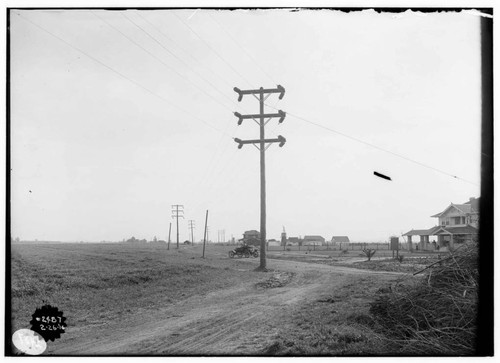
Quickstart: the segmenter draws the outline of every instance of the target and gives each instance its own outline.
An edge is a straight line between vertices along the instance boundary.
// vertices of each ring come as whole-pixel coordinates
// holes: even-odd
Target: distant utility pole
[[[280,147],[284,145],[286,141],[284,137],[280,135],[275,139],[265,139],[265,125],[273,118],[279,118],[278,122],[282,123],[287,114],[281,110],[276,113],[272,113],[268,114],[264,113],[264,101],[273,93],[279,93],[279,100],[283,98],[285,91],[284,87],[279,85],[274,89],[266,89],[262,88],[253,90],[241,90],[236,87],[233,90],[238,93],[238,101],[241,101],[244,95],[252,95],[259,99],[260,109],[260,114],[241,115],[238,111],[234,113],[238,118],[238,126],[246,119],[252,119],[260,126],[260,138],[256,140],[242,140],[237,138],[233,139],[238,143],[238,148],[241,149],[244,144],[253,144],[260,152],[260,170],[261,204],[260,233],[261,238],[260,249],[260,264],[259,269],[265,271],[266,269],[266,201],[265,178],[265,152],[272,143],[278,142]]]
[[[188,221],[189,227],[191,230],[191,236],[192,244],[194,245],[193,229],[195,228],[194,223],[195,225],[195,221],[194,220],[190,220]]]
[[[184,218],[183,213],[184,213],[183,208],[184,208],[183,205],[172,205],[172,218],[174,218],[176,219],[177,235],[177,249],[179,249],[179,230],[178,219],[180,218]]]
[[[208,219],[208,209],[206,212],[205,228],[204,232],[203,247],[203,253],[202,257],[205,258],[205,247],[207,236],[208,229],[207,225]]]
[[[169,227],[168,242],[167,246],[167,250],[169,250],[170,243],[171,239],[170,236],[171,238],[171,223],[170,221]]]

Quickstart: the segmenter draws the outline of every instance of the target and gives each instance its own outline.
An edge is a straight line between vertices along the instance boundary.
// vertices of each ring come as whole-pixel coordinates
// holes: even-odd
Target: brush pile
[[[475,353],[478,282],[478,252],[477,243],[462,246],[449,256],[421,272],[424,276],[411,283],[401,283],[391,288],[390,292],[380,295],[376,301],[371,304],[370,311],[379,328],[389,340],[402,354],[417,355],[470,355]]]

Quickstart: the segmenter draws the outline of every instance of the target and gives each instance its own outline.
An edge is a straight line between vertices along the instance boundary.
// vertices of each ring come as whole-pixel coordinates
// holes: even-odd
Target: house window
[[[461,224],[462,219],[464,218],[462,217],[454,217],[454,224],[456,225]]]

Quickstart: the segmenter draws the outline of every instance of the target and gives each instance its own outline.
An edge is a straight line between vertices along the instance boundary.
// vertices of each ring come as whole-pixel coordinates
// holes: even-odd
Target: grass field
[[[287,252],[270,252],[268,264],[283,271],[254,272],[258,259],[231,259],[226,255],[232,246],[208,246],[206,259],[201,259],[201,246],[182,246],[180,250],[157,247],[120,244],[21,244],[12,245],[12,329],[30,328],[29,322],[35,309],[47,304],[58,307],[67,319],[68,328],[61,338],[49,343],[47,354],[60,354],[81,343],[75,354],[85,354],[101,344],[110,351],[139,352],[146,354],[197,354],[201,352],[260,355],[393,355],[389,342],[372,328],[373,322],[368,313],[370,304],[377,297],[378,291],[393,283],[397,276],[374,271],[346,269],[345,266],[377,270],[359,256],[359,251],[342,255]],[[113,331],[126,331],[141,326],[142,332],[158,330],[157,335],[120,349],[115,342],[101,343]],[[178,326],[181,333],[165,333],[169,326]],[[114,339],[126,341],[133,339],[124,333]],[[172,351],[166,348],[164,341],[171,341]],[[217,341],[210,340],[210,335],[219,336]],[[393,259],[386,266],[397,264]],[[156,346],[147,341],[159,341]],[[384,266],[388,271],[399,271]],[[298,264],[294,261],[312,262]]]
[[[63,311],[69,326],[66,335],[75,334],[76,330],[82,330],[88,333],[95,333],[95,329],[109,321],[122,319],[127,315],[136,314],[142,310],[158,309],[163,306],[195,295],[202,295],[215,289],[222,289],[244,278],[244,272],[229,268],[232,261],[214,268],[213,255],[210,260],[204,260],[183,250],[129,246],[124,244],[84,244],[14,244],[12,250],[12,321],[13,331],[23,328],[29,328],[29,322],[36,308],[46,304],[56,306]]]

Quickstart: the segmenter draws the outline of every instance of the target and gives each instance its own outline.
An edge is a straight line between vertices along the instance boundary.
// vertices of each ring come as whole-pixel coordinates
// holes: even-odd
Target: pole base
[[[269,271],[265,266],[264,268],[260,266],[256,268],[255,267],[254,271],[259,272],[267,272]]]

